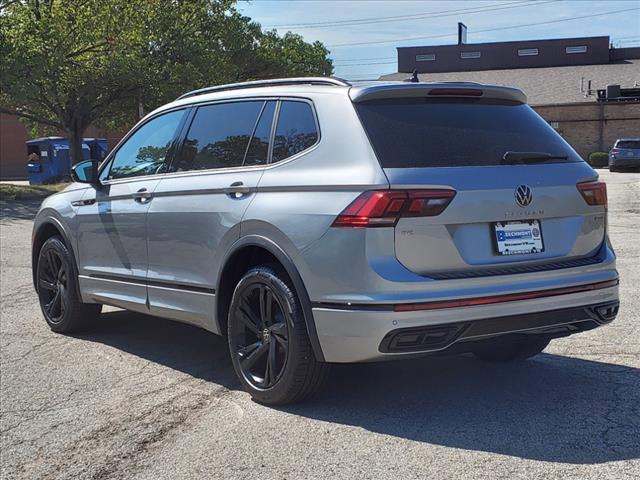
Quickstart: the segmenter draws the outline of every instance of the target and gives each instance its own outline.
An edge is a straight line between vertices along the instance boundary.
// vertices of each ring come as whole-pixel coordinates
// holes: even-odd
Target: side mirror
[[[87,160],[78,163],[72,167],[71,171],[71,175],[72,179],[76,182],[85,183],[96,185],[99,183],[98,178],[98,162],[94,160]]]

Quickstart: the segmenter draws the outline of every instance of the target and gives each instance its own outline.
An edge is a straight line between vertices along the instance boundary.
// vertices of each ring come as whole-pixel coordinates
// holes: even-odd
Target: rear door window
[[[216,169],[242,166],[253,133],[265,101],[243,101],[208,105],[197,109],[177,160],[172,167],[172,171],[182,171]]]
[[[274,140],[273,155],[272,161],[277,162],[290,157],[307,149],[317,143],[319,136],[315,116],[312,108],[310,104],[302,101],[290,101],[286,100],[281,103]]]
[[[384,100],[356,103],[355,107],[381,164],[385,168],[455,167],[500,165],[505,152],[543,152],[558,156],[567,156],[567,160],[555,159],[546,162],[577,162],[582,161],[572,148],[536,113],[527,105],[513,102],[472,99],[434,99],[413,98]]]

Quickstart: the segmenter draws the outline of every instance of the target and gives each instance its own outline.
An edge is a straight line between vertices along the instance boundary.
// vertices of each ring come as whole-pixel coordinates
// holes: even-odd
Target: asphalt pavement
[[[31,224],[38,204],[25,202],[3,202],[0,223],[0,461],[2,479],[56,478],[223,479],[343,479],[484,478],[640,479],[640,173],[600,173],[609,185],[609,226],[621,276],[621,313],[611,325],[553,342],[543,354],[520,364],[491,365],[467,356],[429,358],[389,363],[335,366],[326,391],[311,402],[283,408],[262,407],[239,389],[222,339],[194,327],[109,308],[93,331],[76,337],[51,333],[42,318],[31,282],[30,255]]]

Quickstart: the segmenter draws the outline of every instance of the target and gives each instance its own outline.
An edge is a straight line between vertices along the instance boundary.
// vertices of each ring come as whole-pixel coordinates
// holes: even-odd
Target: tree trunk
[[[80,122],[74,121],[67,129],[69,139],[70,147],[70,157],[72,166],[82,161],[83,159],[82,145],[85,128],[81,126]]]

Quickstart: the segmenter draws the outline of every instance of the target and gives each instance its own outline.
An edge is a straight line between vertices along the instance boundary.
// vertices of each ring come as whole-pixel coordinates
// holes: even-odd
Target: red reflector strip
[[[493,304],[548,297],[577,293],[612,287],[618,285],[619,279],[584,285],[521,293],[496,296],[465,299],[408,304],[400,304],[394,305],[394,311],[399,312],[442,309]]]

